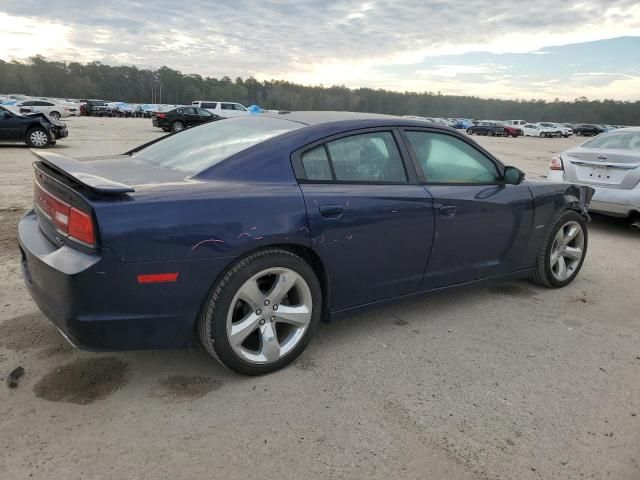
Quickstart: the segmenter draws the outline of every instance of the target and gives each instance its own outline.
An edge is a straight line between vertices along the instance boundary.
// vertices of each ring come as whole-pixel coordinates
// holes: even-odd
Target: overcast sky
[[[470,94],[482,97],[568,99],[579,97],[640,100],[640,0],[533,1],[495,0],[486,1],[396,0],[256,0],[185,1],[73,0],[1,0],[0,5],[0,58],[6,60],[40,54],[50,59],[73,61],[99,61],[109,64],[133,64],[143,67],[169,66],[187,72],[213,76],[276,78],[307,84],[366,86],[396,90],[433,91],[455,94]]]

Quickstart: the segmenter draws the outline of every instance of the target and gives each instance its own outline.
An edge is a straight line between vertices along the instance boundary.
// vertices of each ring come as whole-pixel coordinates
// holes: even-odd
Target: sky
[[[165,65],[183,72],[217,77],[279,79],[310,85],[339,85],[380,88],[401,91],[427,91],[492,98],[530,98],[571,100],[583,96],[592,99],[640,100],[640,0],[536,1],[502,0],[412,0],[254,0],[184,1],[78,0],[0,0],[0,60],[23,59],[39,54],[54,60],[124,64],[153,69]]]

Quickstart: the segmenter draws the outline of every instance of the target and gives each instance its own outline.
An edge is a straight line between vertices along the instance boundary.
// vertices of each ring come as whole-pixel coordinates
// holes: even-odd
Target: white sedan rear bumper
[[[640,214],[640,184],[632,189],[619,189],[587,185],[594,188],[595,192],[589,206],[589,210],[595,212],[618,217],[627,217],[635,212]],[[556,170],[549,170],[547,177],[549,181],[558,182],[565,182],[564,177],[564,172]]]

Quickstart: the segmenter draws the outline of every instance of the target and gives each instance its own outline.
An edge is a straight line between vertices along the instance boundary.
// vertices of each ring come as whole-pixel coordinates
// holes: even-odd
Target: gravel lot
[[[21,280],[15,235],[17,219],[31,203],[32,157],[27,147],[0,146],[0,284],[0,378],[0,478],[9,480],[26,478],[71,479],[292,478],[563,479],[640,479],[640,337],[638,249],[640,238],[624,221],[597,217],[592,224],[588,258],[578,280],[563,290],[546,290],[524,281],[453,290],[423,297],[322,326],[308,350],[288,369],[260,378],[246,378],[228,372],[200,351],[156,351],[95,354],[73,350],[35,308]],[[56,145],[55,150],[73,156],[118,153],[161,135],[148,119],[74,118],[68,121],[70,137]],[[550,156],[578,143],[580,139],[554,139],[474,137],[503,160],[524,169],[530,176],[545,174]],[[20,364],[26,372],[16,389],[9,389],[3,380]]]

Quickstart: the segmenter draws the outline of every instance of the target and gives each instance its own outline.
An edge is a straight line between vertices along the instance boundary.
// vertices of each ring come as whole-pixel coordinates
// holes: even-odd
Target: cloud
[[[465,76],[471,79],[467,93],[476,93],[477,84],[484,80],[496,81],[496,74],[507,83],[510,65],[504,66],[502,61],[475,59],[469,64],[462,62],[472,52],[487,52],[491,55],[531,54],[527,57],[547,58],[556,55],[550,46],[598,40],[637,33],[640,29],[640,4],[635,0],[594,0],[587,2],[543,0],[515,5],[513,0],[478,1],[410,0],[264,0],[219,0],[215,2],[196,0],[180,4],[167,0],[156,0],[152,3],[127,0],[104,0],[100,2],[57,0],[54,7],[43,0],[4,0],[0,6],[0,58],[21,58],[38,53],[60,60],[134,64],[146,67],[172,66],[185,72],[216,76],[278,78],[314,84],[340,84],[405,89],[418,85],[432,89],[423,83],[430,78],[447,92],[463,89]],[[489,62],[502,67],[482,71]],[[522,72],[534,79],[539,72]],[[458,79],[448,86],[443,80]]]

